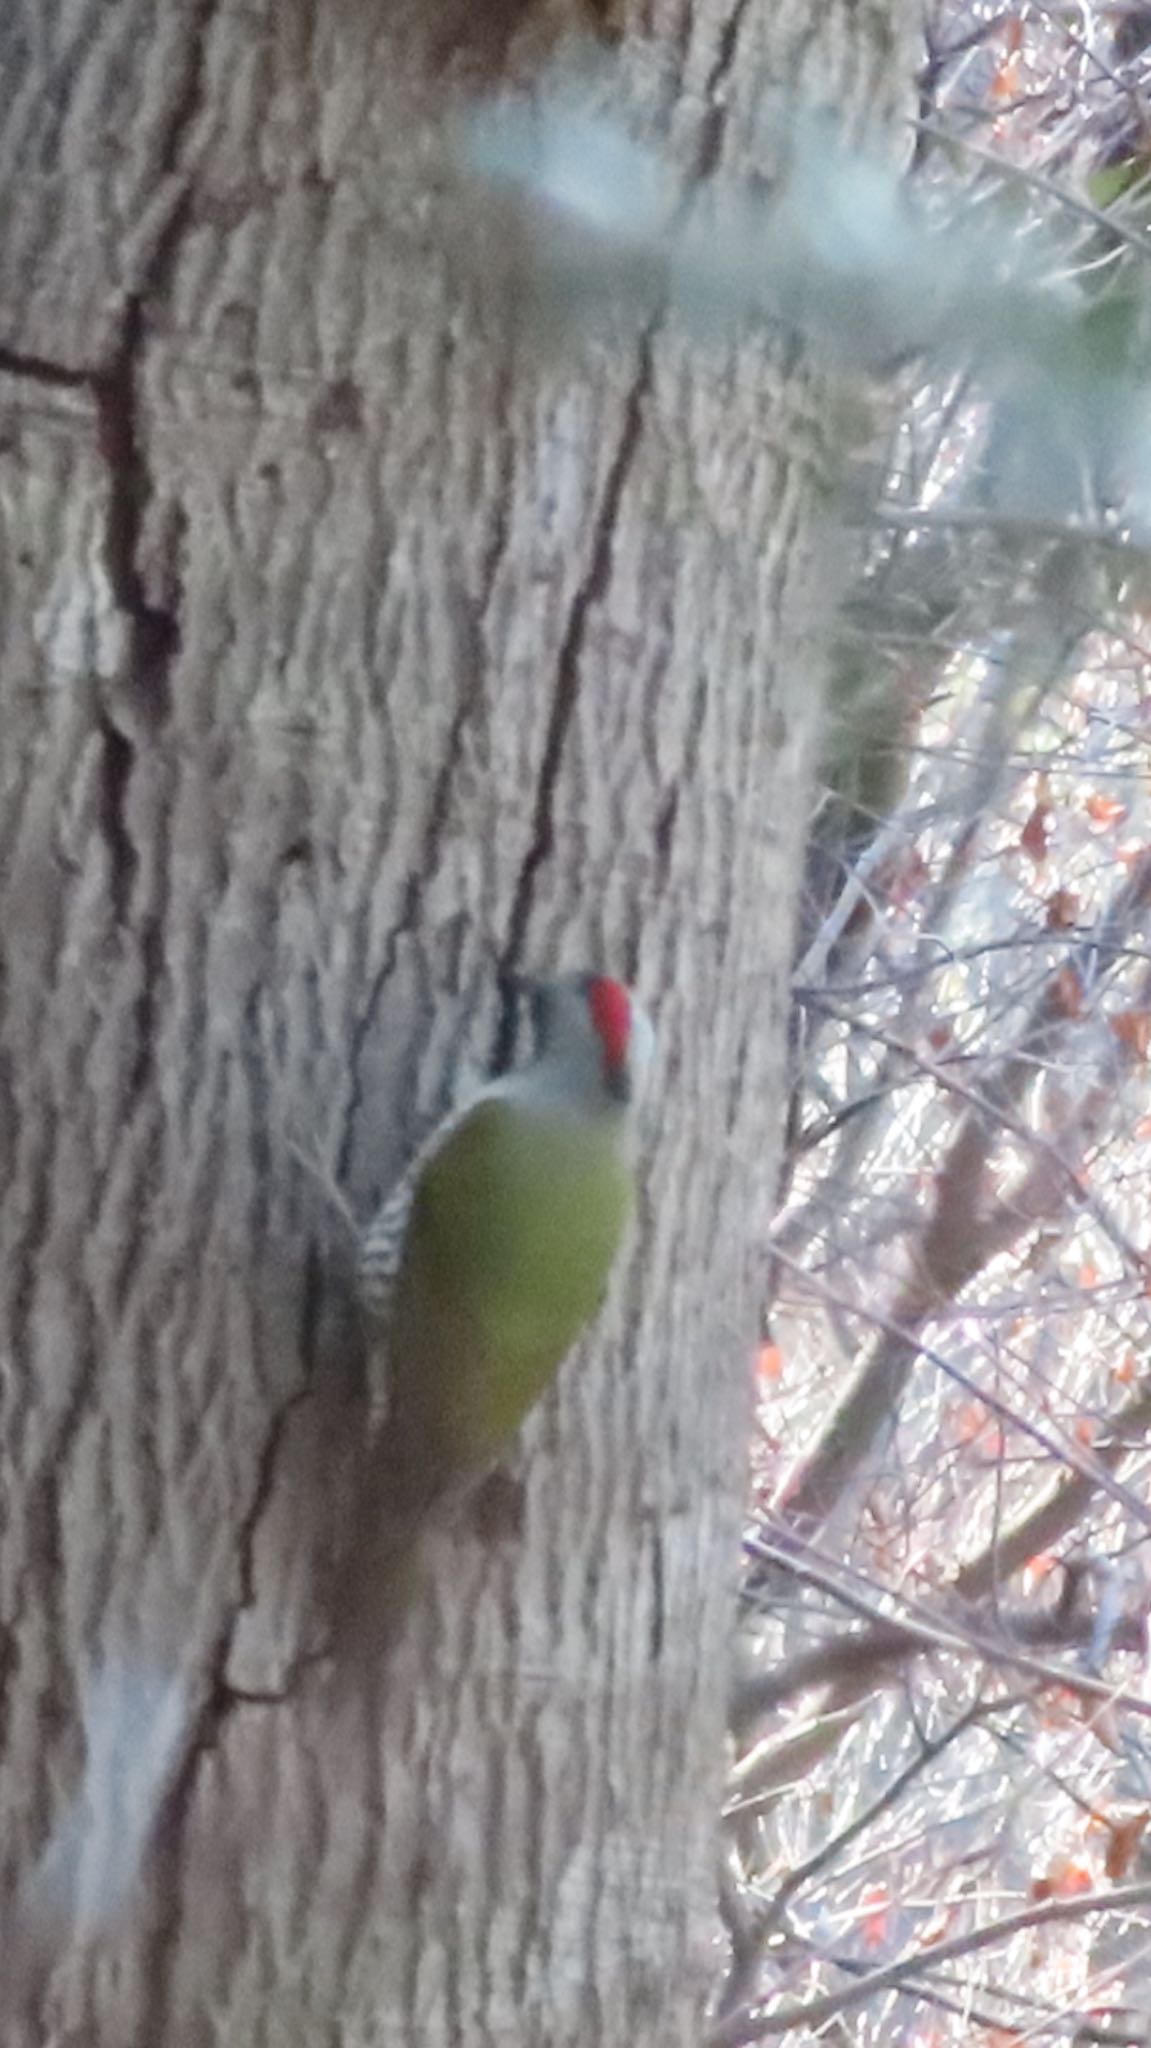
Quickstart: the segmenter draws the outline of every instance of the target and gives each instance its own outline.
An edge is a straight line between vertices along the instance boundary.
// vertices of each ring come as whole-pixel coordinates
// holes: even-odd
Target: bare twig
[[[992,1708],[981,1701],[961,1715],[938,1737],[923,1740],[920,1749],[907,1765],[888,1782],[880,1794],[861,1812],[804,1861],[795,1865],[780,1882],[765,1909],[759,1925],[760,1939],[764,1937],[782,1915],[791,1897],[821,1875],[857,1840],[898,1804],[906,1792],[938,1758],[962,1735],[985,1719],[990,1711],[1000,1711],[1008,1703],[996,1702]]]
[[[907,1612],[893,1617],[883,1614],[878,1605],[842,1585],[834,1571],[760,1538],[754,1540],[754,1554],[786,1573],[813,1586],[883,1629],[892,1628],[914,1647],[969,1655],[974,1651],[994,1666],[1005,1665],[1102,1704],[1119,1706],[1141,1717],[1151,1719],[1151,1701],[1122,1691],[1077,1671],[1048,1662],[1014,1646],[1003,1617],[998,1617],[1006,1633],[1001,1637],[979,1628],[979,1617],[951,1613],[939,1619],[903,1602]],[[1055,1642],[1090,1642],[1093,1624],[1049,1614],[1032,1617],[1021,1614],[1011,1617],[1015,1634]],[[746,1681],[741,1689],[741,1719],[746,1719],[753,1694],[753,1681]]]
[[[746,2044],[801,2028],[813,2028],[884,1991],[900,1987],[906,1979],[1010,1940],[1020,1932],[1073,1922],[1102,1913],[1125,1913],[1151,1904],[1151,1881],[1089,1895],[1046,1901],[1003,1917],[994,1923],[899,1959],[832,1993],[766,2013],[747,2006],[716,2024],[706,2036],[706,2048],[746,2048]]]
[[[1108,1493],[1142,1526],[1151,1530],[1151,1509],[1117,1479],[1093,1452],[1090,1457],[1069,1441],[1062,1442],[971,1376],[951,1359],[921,1339],[916,1329],[846,1296],[805,1274],[806,1279],[822,1299],[873,1324],[890,1343],[928,1361],[1010,1426],[1039,1444],[1056,1462],[1069,1467],[1096,1488]],[[806,1489],[799,1487],[789,1492],[783,1506],[788,1523],[799,1526]],[[848,1438],[853,1427],[866,1427],[869,1418],[841,1408],[843,1437]],[[887,1389],[878,1376],[863,1391],[879,1403]],[[777,1251],[776,1255],[798,1273],[805,1271],[798,1262]],[[895,1365],[902,1364],[901,1354],[895,1352]],[[851,1450],[858,1453],[858,1445],[852,1442]],[[920,1325],[929,1319],[923,1314]]]

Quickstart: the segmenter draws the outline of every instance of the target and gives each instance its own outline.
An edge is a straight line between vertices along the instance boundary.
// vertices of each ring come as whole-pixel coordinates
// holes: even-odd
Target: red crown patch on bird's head
[[[589,1111],[629,1108],[648,1065],[654,1038],[645,1012],[622,981],[592,972],[574,972],[521,984],[530,998],[536,1057],[534,1063],[521,1071],[522,1084],[562,1100],[578,1102]]]
[[[606,1066],[609,1072],[618,1072],[626,1065],[632,1032],[632,1003],[628,989],[620,982],[608,977],[593,977],[588,986],[588,1002],[593,1022],[604,1049]]]

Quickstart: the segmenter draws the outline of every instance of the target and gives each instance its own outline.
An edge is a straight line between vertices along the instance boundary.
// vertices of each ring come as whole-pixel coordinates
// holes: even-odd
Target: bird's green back
[[[437,1489],[449,1478],[486,1466],[508,1442],[598,1307],[631,1210],[634,1180],[611,1119],[592,1121],[497,1098],[478,1103],[429,1162],[416,1189],[396,1287],[389,1358],[393,1419],[404,1460],[428,1463],[423,1478]]]

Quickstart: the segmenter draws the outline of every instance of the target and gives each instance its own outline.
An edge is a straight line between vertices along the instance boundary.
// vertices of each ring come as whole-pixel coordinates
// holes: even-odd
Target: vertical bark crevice
[[[554,849],[554,800],[562,769],[566,745],[579,694],[582,661],[592,612],[609,589],[622,501],[643,432],[645,406],[651,392],[654,321],[641,336],[636,370],[625,398],[617,444],[605,477],[599,508],[593,525],[587,569],[571,600],[557,656],[550,718],[537,776],[531,839],[521,864],[512,900],[500,966],[505,977],[513,973],[521,958],[532,911],[538,875]],[[512,1053],[505,1030],[497,1050],[497,1062],[502,1064]]]
[[[166,608],[150,603],[140,562],[143,525],[153,492],[140,413],[139,387],[145,347],[144,300],[134,296],[126,307],[121,340],[115,359],[90,379],[96,405],[98,442],[108,476],[104,561],[111,589],[128,627],[129,638],[122,673],[121,692],[145,730],[155,733],[167,722],[171,706],[171,672],[181,646],[178,606]]]
[[[105,540],[105,564],[114,595],[129,625],[130,639],[123,679],[134,708],[153,732],[166,722],[170,709],[171,672],[181,648],[180,599],[173,604],[157,605],[150,601],[141,564],[141,544],[145,518],[154,494],[142,408],[142,387],[147,345],[147,308],[163,295],[172,274],[187,221],[193,189],[194,167],[185,161],[195,125],[206,105],[207,45],[220,0],[197,0],[188,26],[184,75],[175,90],[157,153],[157,184],[172,186],[170,204],[123,309],[117,346],[107,361],[90,376],[96,406],[99,444],[108,470],[109,494]]]
[[[721,159],[728,112],[725,91],[734,67],[741,34],[752,0],[735,0],[723,27],[715,60],[703,90],[705,111],[702,122],[695,169],[695,180],[703,183],[718,167]]]
[[[98,718],[98,731],[101,745],[100,768],[100,826],[109,866],[109,890],[114,925],[119,928],[128,922],[132,894],[139,867],[139,855],[125,816],[126,793],[135,757],[135,747],[125,734],[104,715]]]

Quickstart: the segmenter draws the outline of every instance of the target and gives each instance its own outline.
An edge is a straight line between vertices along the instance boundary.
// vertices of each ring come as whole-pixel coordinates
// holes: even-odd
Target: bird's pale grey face
[[[530,984],[531,1015],[539,1058],[550,1067],[568,1072],[578,1090],[624,1106],[630,1105],[641,1088],[655,1039],[648,1017],[622,982],[584,971]]]

